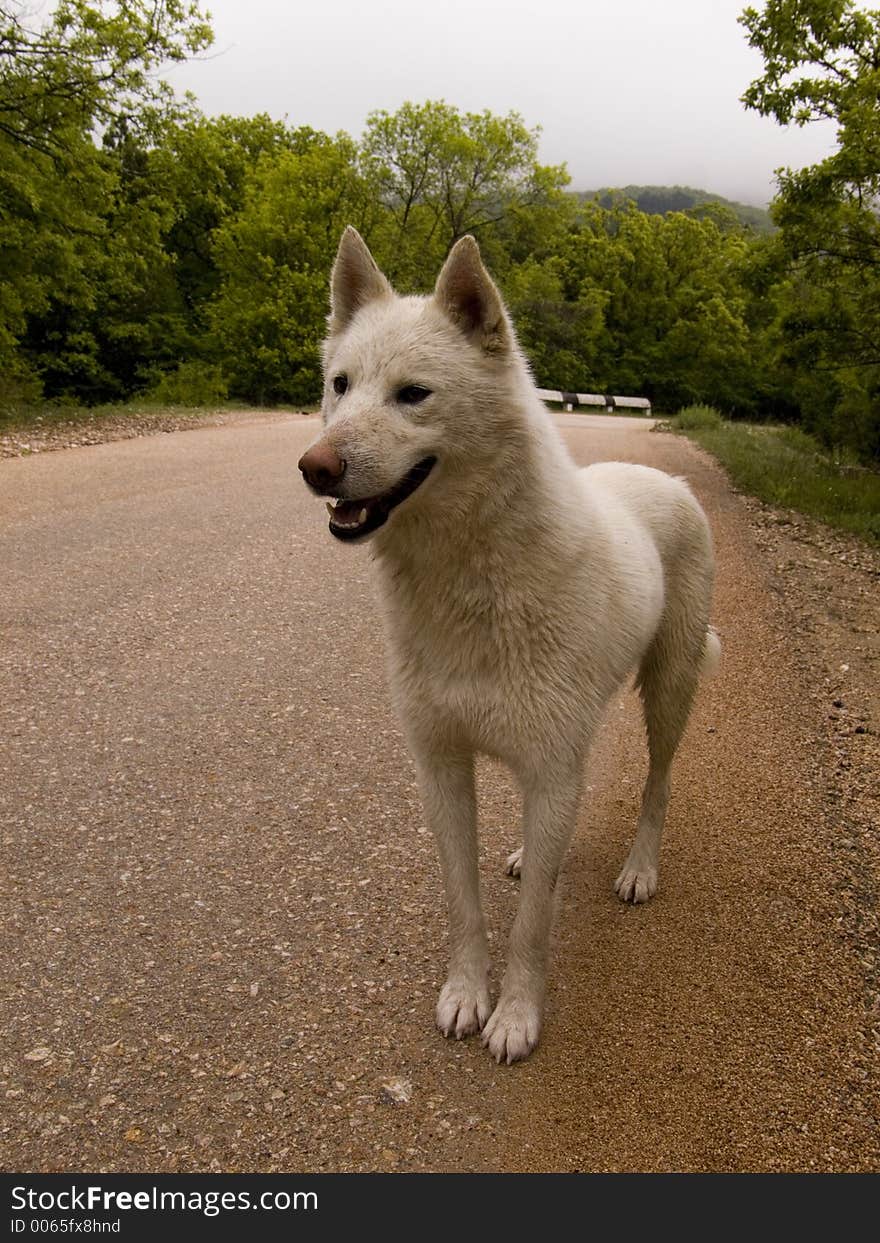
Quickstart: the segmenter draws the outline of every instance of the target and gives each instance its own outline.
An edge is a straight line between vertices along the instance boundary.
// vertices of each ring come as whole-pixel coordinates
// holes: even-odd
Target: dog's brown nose
[[[301,458],[298,465],[308,484],[317,491],[325,492],[341,481],[346,469],[346,461],[340,458],[333,448],[325,443],[317,442]]]

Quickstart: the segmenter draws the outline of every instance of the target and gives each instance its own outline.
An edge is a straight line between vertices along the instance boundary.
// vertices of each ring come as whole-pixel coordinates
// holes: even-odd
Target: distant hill
[[[700,207],[710,204],[718,204],[732,211],[743,225],[760,234],[772,233],[775,227],[767,210],[733,201],[701,189],[678,186],[645,186],[629,185],[618,188],[603,188],[598,190],[576,192],[577,197],[583,201],[596,200],[604,207],[610,207],[615,202],[630,199],[634,201],[639,209],[648,214],[663,214],[676,211],[699,211]]]

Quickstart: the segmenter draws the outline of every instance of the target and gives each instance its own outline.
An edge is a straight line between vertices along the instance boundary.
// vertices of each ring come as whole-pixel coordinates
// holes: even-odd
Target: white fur
[[[438,843],[449,908],[451,963],[437,1006],[438,1026],[459,1038],[481,1029],[493,1056],[508,1063],[528,1055],[538,1042],[543,1007],[553,889],[575,824],[587,751],[605,704],[620,685],[635,673],[644,702],[651,760],[635,842],[614,887],[622,899],[641,903],[654,894],[672,758],[684,728],[700,669],[717,664],[721,645],[708,624],[714,562],[706,518],[684,482],[647,467],[612,462],[577,469],[535,390],[501,301],[469,237],[454,247],[431,297],[399,297],[390,290],[354,229],[345,231],[334,272],[333,311],[325,353],[324,429],[321,436],[347,464],[342,494],[352,499],[385,493],[427,454],[438,458],[429,477],[372,537],[395,702],[417,767],[427,820]],[[473,761],[479,751],[509,764],[524,791],[523,846],[507,863],[523,884],[500,996],[492,1012],[488,986],[489,956],[479,893]],[[394,395],[405,384],[420,384],[433,394],[419,406],[402,407]],[[349,391],[338,397],[331,382],[343,371]]]

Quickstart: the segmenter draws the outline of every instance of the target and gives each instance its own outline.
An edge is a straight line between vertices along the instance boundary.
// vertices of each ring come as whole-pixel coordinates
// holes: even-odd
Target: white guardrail
[[[561,404],[567,412],[580,406],[603,407],[609,413],[618,408],[643,410],[650,414],[652,409],[650,400],[646,398],[609,395],[574,393],[561,390],[548,390],[538,389],[538,395],[546,402]]]

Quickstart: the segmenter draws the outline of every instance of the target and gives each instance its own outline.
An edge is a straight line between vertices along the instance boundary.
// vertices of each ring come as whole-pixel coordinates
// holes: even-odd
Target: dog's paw
[[[518,878],[521,876],[522,847],[521,847],[508,856],[506,864],[506,874]]]
[[[461,976],[454,976],[447,980],[440,992],[436,1008],[436,1023],[446,1037],[454,1036],[459,1040],[483,1029],[492,1010],[488,987],[485,983],[478,984]]]
[[[541,1006],[521,997],[501,998],[483,1031],[482,1041],[498,1063],[504,1061],[509,1065],[528,1056],[538,1044],[541,1027]]]
[[[646,902],[656,893],[658,881],[658,875],[656,867],[646,867],[638,868],[627,863],[618,877],[614,887],[616,892],[622,901],[637,904]]]

